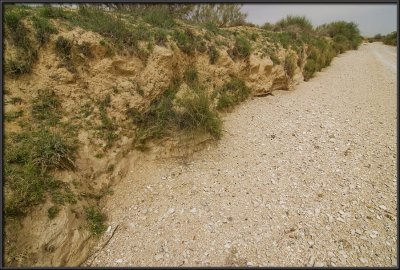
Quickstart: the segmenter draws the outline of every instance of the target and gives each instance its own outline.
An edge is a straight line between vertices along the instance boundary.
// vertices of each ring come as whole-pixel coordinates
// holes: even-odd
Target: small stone
[[[313,247],[314,243],[314,241],[308,241],[309,246],[312,247]]]
[[[315,261],[314,267],[323,267],[326,265],[322,262],[318,262],[320,261],[316,262]]]
[[[369,261],[365,258],[361,257],[360,259],[359,257],[360,262],[364,263],[365,264]]]
[[[228,243],[224,245],[225,249],[228,249],[232,246]]]
[[[378,232],[376,231],[371,231],[370,236],[372,238],[376,238],[378,234]]]
[[[173,214],[175,211],[175,209],[173,208],[169,208],[168,210],[168,214]]]
[[[247,266],[252,266],[255,265],[251,262],[247,262]]]
[[[379,209],[380,208],[383,210],[387,210],[387,208],[383,205],[379,205]]]
[[[122,259],[118,259],[117,258],[116,263],[122,263],[123,260]]]
[[[335,257],[335,254],[332,252],[330,251],[326,254],[330,257]]]
[[[315,262],[315,259],[317,259],[313,256],[311,256],[308,262],[307,266],[313,266]]]
[[[158,254],[153,258],[157,261],[158,261],[162,259],[163,259],[163,254]]]
[[[358,229],[355,229],[355,233],[359,235],[363,234],[362,233],[362,231]]]
[[[193,208],[189,211],[192,213],[196,213],[197,211],[197,209],[195,208]]]
[[[345,223],[344,218],[343,220],[340,216],[338,219],[337,217],[337,220],[343,223]]]

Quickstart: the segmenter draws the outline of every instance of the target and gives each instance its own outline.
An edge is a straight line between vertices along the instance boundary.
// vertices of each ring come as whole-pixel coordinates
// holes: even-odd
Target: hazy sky
[[[305,16],[310,19],[314,26],[338,20],[352,21],[358,24],[361,34],[367,36],[373,36],[378,33],[382,34],[386,34],[396,30],[397,18],[397,11],[396,4],[244,4],[242,10],[248,13],[247,21],[257,24],[262,24],[267,21],[273,23],[288,15],[296,15]]]

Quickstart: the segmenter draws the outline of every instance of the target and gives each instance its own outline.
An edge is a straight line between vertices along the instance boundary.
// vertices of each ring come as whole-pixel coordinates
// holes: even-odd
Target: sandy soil
[[[100,266],[226,266],[230,265],[265,266],[391,266],[397,264],[396,235],[397,206],[396,137],[396,49],[377,43],[360,46],[359,50],[345,53],[334,60],[331,66],[308,82],[300,83],[293,92],[275,91],[274,95],[250,100],[242,104],[232,113],[224,116],[226,133],[220,141],[185,159],[132,160],[131,171],[114,189],[114,195],[108,200],[105,209],[110,227],[103,239],[111,238],[105,246],[87,261],[85,265]]]

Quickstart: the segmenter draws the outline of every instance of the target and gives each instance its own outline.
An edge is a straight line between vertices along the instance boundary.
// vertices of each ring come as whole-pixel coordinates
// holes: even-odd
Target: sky
[[[397,9],[396,4],[244,4],[241,9],[248,14],[247,21],[256,24],[261,25],[267,22],[274,23],[288,15],[294,15],[305,16],[316,26],[334,21],[340,20],[351,21],[355,22],[358,26],[362,35],[371,37],[378,33],[384,35],[396,31],[397,19]]]

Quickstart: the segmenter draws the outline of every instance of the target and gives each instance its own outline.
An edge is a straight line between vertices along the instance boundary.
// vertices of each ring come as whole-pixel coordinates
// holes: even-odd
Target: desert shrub
[[[280,64],[280,60],[276,53],[275,48],[273,46],[267,45],[263,47],[262,50],[265,54],[269,56],[272,61],[274,65],[279,64]]]
[[[85,56],[85,57],[89,58],[93,58],[94,56],[94,55],[91,50],[91,48],[90,50],[91,45],[90,43],[85,41],[86,42],[82,42],[82,44],[78,44],[77,46],[77,50]]]
[[[242,58],[246,58],[250,56],[252,48],[251,49],[251,45],[244,36],[237,36],[235,40],[235,44],[233,49],[233,53],[235,57]]]
[[[33,27],[35,28],[36,32],[36,39],[38,40],[39,44],[43,45],[45,43],[49,40],[51,34],[59,33],[58,32],[58,31],[52,23],[48,20],[44,18],[34,16],[32,19],[33,23]]]
[[[325,35],[330,37],[334,39],[335,43],[337,43],[338,51],[342,52],[351,49],[357,49],[362,42],[362,38],[360,34],[358,27],[354,22],[337,21],[328,24],[324,24],[318,27],[317,28],[317,32],[321,35]]]
[[[282,31],[290,31],[297,32],[304,31],[309,32],[313,31],[313,26],[309,19],[308,19],[304,16],[292,16],[288,15],[286,18],[282,19],[275,24],[278,29]]]
[[[61,188],[53,178],[48,175],[48,171],[56,168],[59,169],[73,168],[76,149],[76,145],[61,134],[52,131],[45,127],[35,129],[12,135],[6,142],[5,153],[5,216],[23,216],[31,206],[43,202],[46,193]]]
[[[273,31],[275,29],[275,25],[268,22],[264,23],[261,27],[263,29],[267,31]]]
[[[198,72],[195,65],[190,65],[185,71],[183,75],[184,75],[183,77],[185,81],[189,86],[193,86],[198,83]]]
[[[218,91],[218,92],[220,96],[217,103],[217,109],[219,110],[223,110],[228,109],[243,101],[250,95],[251,91],[246,85],[244,81],[240,79],[236,78],[232,78],[229,82],[225,83]]]
[[[51,90],[46,88],[47,89],[42,89],[38,91],[38,96],[32,100],[32,115],[34,119],[38,120],[42,123],[47,125],[48,124],[52,125],[57,124],[60,118],[60,114],[59,109],[61,103],[55,92]]]
[[[196,49],[196,42],[198,41],[193,33],[189,30],[184,31],[176,30],[175,29],[174,36],[173,34],[174,39],[177,43],[177,46],[185,53],[189,55],[195,54],[194,53]]]
[[[66,10],[61,7],[53,7],[49,5],[43,5],[45,6],[41,7],[40,6],[39,13],[42,17],[48,18],[52,18],[54,19],[61,18],[66,19],[70,17],[71,16],[70,12]]]
[[[93,235],[99,235],[105,231],[107,227],[104,223],[106,219],[105,215],[100,212],[100,210],[95,207],[91,206],[93,207],[89,207],[85,208],[86,218],[88,223],[89,229]]]
[[[174,27],[176,23],[175,22],[172,14],[170,13],[167,5],[148,5],[146,11],[143,15],[143,19],[148,23],[154,26],[165,28],[170,28]]]
[[[284,65],[284,69],[286,73],[289,77],[289,78],[293,78],[297,66],[296,61],[296,56],[292,53],[291,53],[286,56]]]
[[[7,6],[4,13],[4,22],[6,33],[7,33],[6,38],[10,38],[17,50],[17,54],[10,58],[5,60],[5,67],[6,73],[14,75],[20,75],[31,72],[33,65],[36,61],[38,57],[37,49],[33,45],[33,43],[30,37],[31,33],[29,29],[27,28],[23,22],[23,20],[29,13],[25,9],[19,8],[11,8]]]
[[[179,100],[178,103],[184,111],[180,111],[177,115],[177,119],[178,125],[181,129],[187,130],[198,131],[210,134],[216,138],[218,138],[221,136],[222,128],[222,123],[220,119],[217,114],[210,109],[210,99],[207,94],[203,91],[196,91],[200,92],[192,97],[185,97]]]
[[[117,127],[115,125],[112,119],[109,118],[107,112],[106,108],[110,106],[111,100],[111,99],[110,95],[106,95],[104,99],[100,102],[99,107],[100,116],[101,124],[98,129],[102,132],[101,133],[102,138],[106,140],[106,148],[111,146],[114,141],[117,137],[115,133]]]
[[[241,12],[241,5],[237,4],[200,4],[195,6],[190,18],[191,21],[196,23],[201,24],[211,23],[221,27],[230,26],[234,26],[243,25],[248,14]]]
[[[167,36],[167,32],[165,30],[161,29],[157,29],[154,35],[155,43],[160,46],[166,46],[167,40],[168,42]]]
[[[209,53],[210,64],[215,64],[219,57],[219,53],[215,46],[210,46],[208,51]]]
[[[65,67],[68,70],[73,73],[77,72],[76,68],[72,60],[72,56],[71,52],[73,45],[72,41],[68,39],[61,36],[59,36],[56,41],[56,43],[55,47],[56,53],[61,59],[61,66]]]
[[[303,72],[304,80],[307,81],[313,76],[316,71],[317,71],[316,66],[315,60],[311,59],[307,59],[306,64],[305,64]]]
[[[397,31],[395,31],[387,35],[383,38],[383,43],[387,45],[397,46]]]

